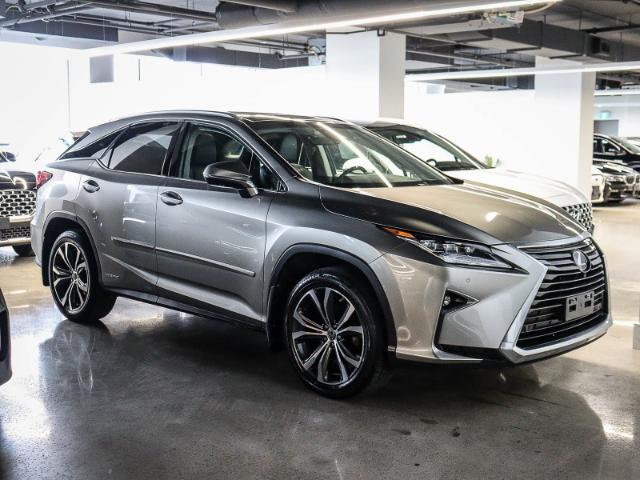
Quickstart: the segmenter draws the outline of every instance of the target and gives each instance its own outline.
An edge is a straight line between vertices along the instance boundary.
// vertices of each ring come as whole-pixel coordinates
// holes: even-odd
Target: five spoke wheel
[[[76,244],[68,241],[59,244],[57,249],[53,254],[51,271],[52,275],[52,284],[53,290],[59,302],[69,314],[73,314],[82,310],[87,302],[90,278],[87,266],[87,261],[83,252]]]
[[[294,322],[291,331],[291,340],[295,359],[303,370],[314,377],[321,384],[333,386],[344,385],[357,375],[363,363],[367,339],[361,320],[352,302],[342,293],[332,287],[317,287],[309,290],[301,296],[293,311]]]

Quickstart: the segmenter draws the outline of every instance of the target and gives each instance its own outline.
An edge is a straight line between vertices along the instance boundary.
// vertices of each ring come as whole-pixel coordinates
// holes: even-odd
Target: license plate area
[[[594,290],[589,292],[567,298],[565,310],[565,321],[569,321],[590,315],[598,310],[599,305],[596,305],[595,298],[595,294]]]

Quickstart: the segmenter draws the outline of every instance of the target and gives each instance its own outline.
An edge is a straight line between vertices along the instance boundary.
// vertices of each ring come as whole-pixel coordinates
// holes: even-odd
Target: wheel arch
[[[372,291],[378,303],[383,319],[384,339],[388,349],[395,349],[397,344],[394,319],[390,305],[381,283],[369,265],[364,261],[348,252],[334,248],[316,244],[298,244],[290,247],[280,256],[273,269],[268,288],[266,330],[270,348],[275,351],[282,350],[284,343],[282,334],[284,317],[284,309],[291,289],[306,273],[325,266],[345,266],[365,280]]]
[[[98,278],[101,283],[102,273],[98,253],[94,242],[88,227],[83,220],[73,214],[66,212],[53,212],[48,216],[43,229],[41,264],[42,281],[45,286],[49,286],[50,281],[48,268],[51,249],[57,237],[63,232],[67,230],[78,230],[85,236],[91,247],[92,252],[98,271]]]

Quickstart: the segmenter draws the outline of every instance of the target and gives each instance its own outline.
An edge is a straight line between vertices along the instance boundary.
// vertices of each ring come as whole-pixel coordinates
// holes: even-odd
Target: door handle
[[[174,192],[170,191],[160,193],[160,198],[162,202],[170,206],[175,206],[179,205],[183,203],[183,199],[180,195]]]
[[[85,180],[87,181],[83,182],[83,186],[84,190],[90,193],[94,193],[100,190],[100,187],[98,183],[93,180]]]

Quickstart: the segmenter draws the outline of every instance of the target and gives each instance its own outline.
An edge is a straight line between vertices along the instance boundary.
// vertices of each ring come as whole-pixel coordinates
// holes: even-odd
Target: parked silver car
[[[163,112],[128,118],[93,128],[39,176],[51,178],[39,188],[31,239],[46,285],[50,286],[56,306],[72,321],[90,321],[107,315],[119,295],[209,317],[246,324],[264,330],[273,349],[286,348],[299,377],[316,392],[335,397],[351,395],[378,379],[388,358],[427,362],[476,363],[489,360],[516,363],[542,359],[583,345],[603,335],[611,324],[604,256],[588,233],[558,207],[543,201],[515,197],[447,177],[381,137],[349,123],[323,118],[203,112]]]

